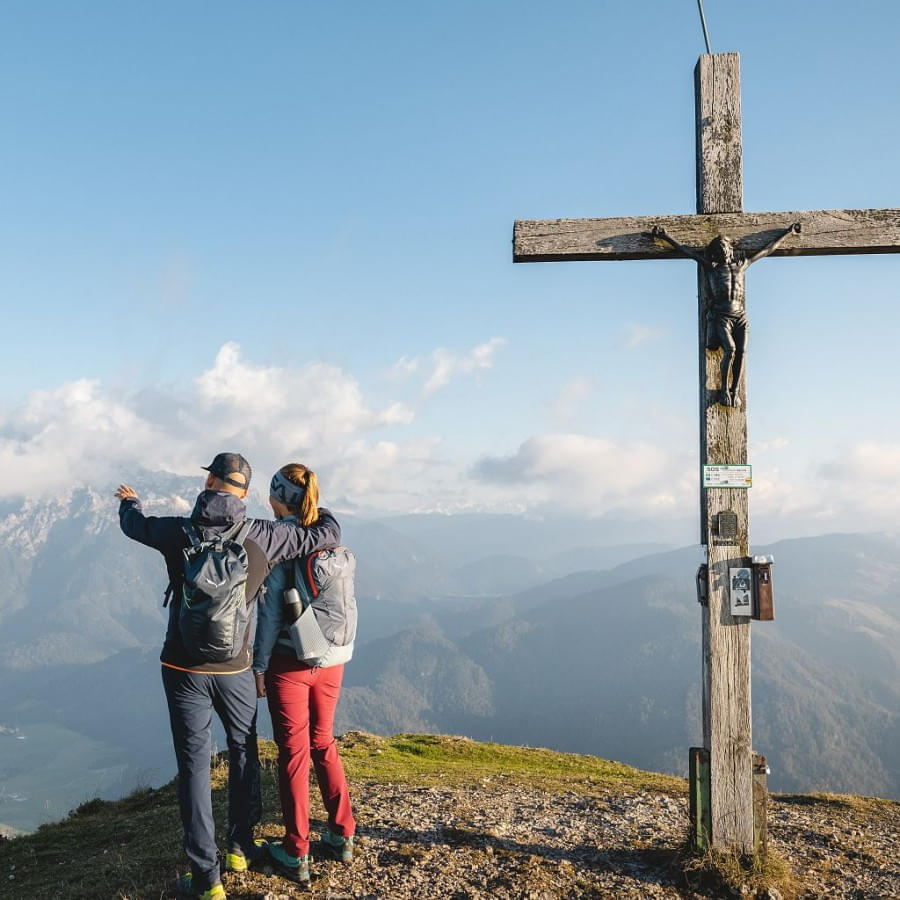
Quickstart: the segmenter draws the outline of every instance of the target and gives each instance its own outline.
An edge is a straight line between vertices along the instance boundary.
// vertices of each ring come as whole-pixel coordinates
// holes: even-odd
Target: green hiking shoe
[[[310,862],[309,854],[299,857],[292,856],[285,851],[280,841],[272,841],[265,844],[269,856],[269,860],[277,871],[289,879],[301,885],[308,885],[311,879],[309,866]]]
[[[354,855],[354,835],[344,836],[333,834],[327,828],[322,831],[319,846],[320,853],[330,858],[338,860],[345,864],[352,863]]]
[[[193,883],[191,873],[187,873],[179,878],[176,883],[176,893],[179,898],[191,898],[191,900],[226,900],[226,894],[223,885],[219,883],[204,891],[197,890]]]

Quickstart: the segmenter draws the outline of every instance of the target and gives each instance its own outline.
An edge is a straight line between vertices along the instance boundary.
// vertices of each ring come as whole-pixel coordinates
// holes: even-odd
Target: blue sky
[[[243,449],[261,472],[296,457],[318,469],[333,503],[362,511],[560,509],[603,515],[692,521],[696,506],[695,271],[686,261],[512,265],[510,243],[514,219],[688,213],[694,209],[693,68],[704,47],[695,1],[385,3],[5,3],[0,10],[0,92],[4,114],[0,256],[6,339],[0,361],[0,449],[5,495],[54,492],[69,482],[114,483],[139,464],[191,473],[217,449]],[[891,527],[900,511],[900,445],[893,343],[900,330],[900,257],[767,259],[747,277],[752,332],[749,367],[754,533],[765,539],[818,531]],[[893,1],[738,4],[705,0],[713,51],[741,52],[745,210],[900,207],[897,62],[900,9]]]

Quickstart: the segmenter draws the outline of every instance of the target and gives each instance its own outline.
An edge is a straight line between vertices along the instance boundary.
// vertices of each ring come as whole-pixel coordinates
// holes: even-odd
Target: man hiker
[[[276,522],[246,518],[245,504],[252,468],[239,453],[218,453],[206,470],[209,474],[189,518],[144,516],[136,490],[124,484],[118,488],[120,526],[126,536],[162,552],[168,573],[168,626],[160,659],[178,768],[178,788],[185,849],[192,870],[177,881],[179,896],[215,900],[225,899],[215,841],[210,780],[212,710],[216,712],[224,727],[229,753],[228,810],[226,870],[244,871],[256,854],[251,829],[258,816],[259,767],[256,742],[257,695],[251,664],[252,603],[272,564],[340,544],[340,527],[328,510],[320,509],[316,525],[304,528],[293,521]],[[217,602],[216,615],[208,614]]]

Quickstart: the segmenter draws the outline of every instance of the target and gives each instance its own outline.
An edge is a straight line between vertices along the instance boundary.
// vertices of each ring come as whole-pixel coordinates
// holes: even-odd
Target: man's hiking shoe
[[[224,871],[229,872],[247,872],[250,866],[248,859],[241,851],[235,850],[226,853],[224,861]]]
[[[254,841],[254,845],[253,849],[249,855],[245,855],[240,849],[236,848],[226,853],[224,861],[224,871],[241,873],[245,872],[267,858],[266,850],[264,841]]]
[[[269,856],[269,861],[278,872],[294,882],[307,886],[310,882],[309,853],[301,857],[292,856],[285,851],[280,841],[272,841],[264,843]]]
[[[322,831],[318,849],[321,855],[332,859],[336,859],[345,864],[352,864],[354,853],[354,837],[332,834],[327,828]]]
[[[179,898],[190,898],[198,900],[226,900],[226,894],[223,885],[219,883],[204,891],[198,891],[193,884],[192,878],[192,874],[189,873],[180,877],[176,883],[176,892]]]

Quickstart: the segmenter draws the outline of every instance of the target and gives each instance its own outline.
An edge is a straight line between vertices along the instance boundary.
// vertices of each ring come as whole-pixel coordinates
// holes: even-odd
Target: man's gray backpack
[[[190,520],[186,518],[184,528],[191,544],[184,549],[184,579],[179,616],[179,627],[184,646],[190,656],[209,662],[224,662],[238,655],[243,645],[250,615],[246,597],[246,584],[248,576],[248,556],[243,544],[250,527],[250,520],[243,520],[224,532],[198,532]]]

